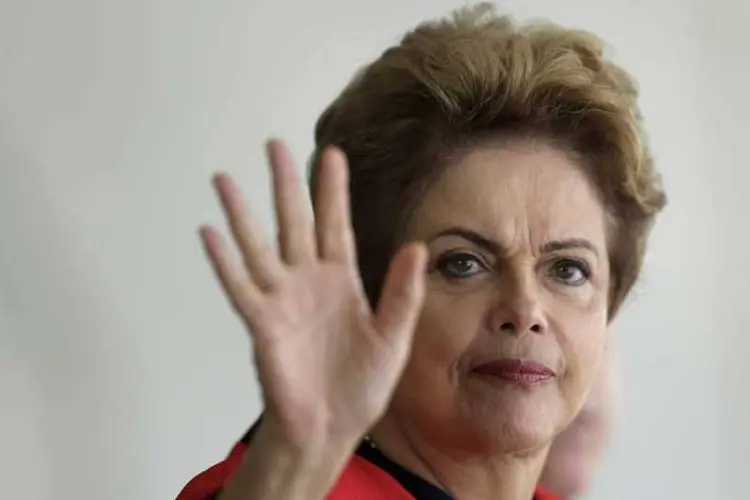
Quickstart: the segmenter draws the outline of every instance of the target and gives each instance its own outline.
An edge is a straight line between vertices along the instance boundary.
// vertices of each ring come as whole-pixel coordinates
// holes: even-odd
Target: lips
[[[480,376],[491,377],[523,385],[534,385],[542,383],[555,377],[556,373],[546,365],[536,362],[517,359],[500,359],[477,366],[473,371]]]

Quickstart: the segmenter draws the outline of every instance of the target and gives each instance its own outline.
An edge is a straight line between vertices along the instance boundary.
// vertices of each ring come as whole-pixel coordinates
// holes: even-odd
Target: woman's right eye
[[[486,265],[480,259],[473,255],[466,253],[460,253],[442,257],[438,262],[436,268],[444,277],[452,279],[461,279],[468,278],[486,270]]]

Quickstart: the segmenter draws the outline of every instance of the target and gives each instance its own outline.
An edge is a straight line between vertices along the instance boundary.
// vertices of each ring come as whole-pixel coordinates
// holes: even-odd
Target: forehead
[[[595,187],[572,155],[540,141],[516,141],[507,144],[479,147],[470,152],[454,165],[448,168],[428,191],[416,211],[412,228],[419,233],[425,233],[452,225],[468,226],[487,235],[512,242],[525,235],[527,239],[544,240],[585,236],[595,244],[605,246],[605,209]]]

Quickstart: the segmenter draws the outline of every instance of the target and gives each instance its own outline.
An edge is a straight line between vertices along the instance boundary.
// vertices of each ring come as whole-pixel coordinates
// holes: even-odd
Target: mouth
[[[478,366],[472,370],[473,374],[483,377],[512,383],[523,386],[533,386],[538,385],[550,380],[556,376],[556,372],[544,364],[526,360],[506,358],[492,361]]]

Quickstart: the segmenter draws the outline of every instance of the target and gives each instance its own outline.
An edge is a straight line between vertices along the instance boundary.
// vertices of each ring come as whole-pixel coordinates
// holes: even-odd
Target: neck
[[[466,452],[459,454],[454,451],[445,451],[438,446],[434,446],[416,433],[406,432],[394,422],[386,417],[369,433],[373,444],[391,459],[428,481],[443,489],[454,498],[477,500],[529,500],[533,498],[537,483],[545,462],[548,446],[535,450],[521,452],[473,453]]]

